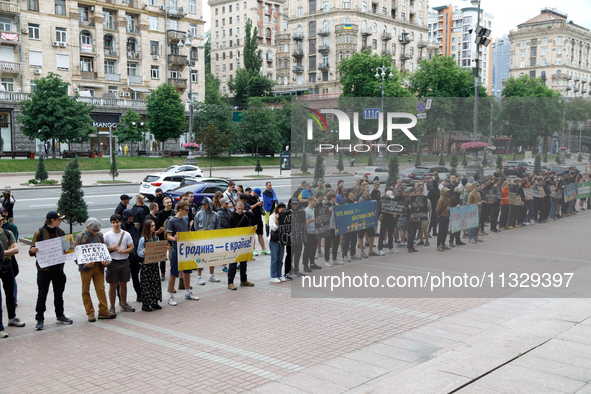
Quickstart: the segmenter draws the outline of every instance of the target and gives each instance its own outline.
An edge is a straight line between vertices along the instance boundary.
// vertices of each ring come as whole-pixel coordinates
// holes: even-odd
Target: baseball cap
[[[404,190],[405,190],[403,186],[398,186],[395,188],[396,192],[404,192]]]
[[[348,190],[347,188],[347,193],[349,193],[356,192],[356,188],[349,188]]]
[[[46,218],[47,220],[58,219],[64,219],[65,217],[65,215],[59,214],[59,213],[55,211],[51,211],[47,213]]]
[[[391,190],[387,190],[385,194],[391,198],[395,197],[394,196],[393,192]]]
[[[226,197],[222,197],[222,199],[221,197],[219,201],[221,205],[223,203],[228,203],[230,202],[228,198]]]
[[[85,227],[88,227],[90,230],[95,231],[100,231],[101,229],[101,225],[99,220],[93,217],[90,217],[85,223]]]
[[[6,214],[7,212],[6,208],[2,207],[0,207],[0,214]]]
[[[306,187],[311,186],[312,186],[312,183],[311,182],[307,182],[306,185]]]
[[[247,188],[246,186],[245,191],[248,192],[252,191],[252,188],[248,187]]]
[[[3,193],[11,193],[11,189],[10,186],[5,186],[5,189],[4,187]]]
[[[414,192],[416,190],[412,187],[408,187],[405,191],[405,192],[410,193]]]
[[[131,198],[130,196],[126,194],[123,194],[120,196],[120,200],[126,200],[126,199],[130,200]]]

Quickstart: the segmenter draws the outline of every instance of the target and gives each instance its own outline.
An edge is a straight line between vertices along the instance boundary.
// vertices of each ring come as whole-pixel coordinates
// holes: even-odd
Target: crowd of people
[[[383,188],[378,180],[370,181],[367,177],[355,179],[355,184],[345,185],[345,180],[338,180],[334,187],[320,179],[314,185],[305,179],[286,202],[279,201],[270,181],[266,183],[264,190],[245,188],[230,181],[227,190],[216,192],[212,199],[205,197],[195,205],[193,193],[185,192],[176,204],[159,189],[154,200],[147,205],[141,193],[135,197],[136,204],[129,207],[132,198],[124,193],[110,220],[111,229],[103,233],[100,220],[90,217],[85,224],[85,229],[76,236],[76,245],[104,243],[111,256],[111,261],[96,261],[78,265],[82,286],[82,298],[88,321],[117,318],[117,306],[120,312],[135,312],[129,301],[127,282],[131,282],[142,311],[150,312],[161,309],[163,298],[162,283],[166,281],[167,260],[152,264],[144,264],[146,245],[151,242],[169,241],[168,261],[167,304],[176,307],[175,293],[184,290],[184,299],[191,301],[200,299],[192,293],[191,269],[179,272],[177,249],[178,233],[190,231],[203,231],[253,226],[262,254],[270,255],[270,282],[279,284],[321,269],[364,259],[398,253],[404,247],[410,254],[430,245],[430,238],[436,237],[436,250],[443,252],[468,243],[478,244],[490,232],[506,231],[533,224],[540,224],[574,215],[579,211],[590,208],[591,198],[565,199],[565,189],[571,184],[591,181],[591,168],[590,164],[584,173],[575,170],[561,174],[552,172],[511,179],[499,171],[479,179],[450,175],[441,180],[438,174],[404,186],[402,179]],[[26,324],[16,316],[18,264],[15,257],[18,253],[18,229],[14,223],[13,208],[16,201],[7,187],[1,199],[0,270],[8,315],[8,326],[22,327]],[[53,288],[56,323],[73,324],[64,313],[63,294],[67,280],[62,263],[42,268],[37,262],[36,330],[43,330],[49,287]],[[377,226],[338,234],[333,207],[361,202],[376,201],[379,219]],[[299,211],[305,212],[305,242],[292,244],[280,236],[280,217]],[[37,251],[36,242],[66,235],[60,226],[64,216],[55,211],[49,211],[42,227],[35,232],[28,253],[35,258]],[[478,208],[479,226],[465,231],[451,232],[450,219],[451,208],[475,204]],[[239,287],[253,287],[247,276],[248,261],[239,261],[218,268],[227,275],[228,289],[237,290],[234,280],[238,271],[240,276]],[[330,232],[322,237],[317,237],[315,208],[328,207],[330,214]],[[411,216],[411,200],[412,196],[425,196],[428,202],[427,216],[418,220]],[[405,209],[399,213],[383,210],[381,206],[393,200]],[[208,282],[220,282],[213,267],[209,267]],[[202,270],[198,269],[195,284],[206,285]],[[99,303],[96,312],[90,292],[91,281]],[[0,337],[7,337],[2,322],[2,310],[0,301]]]

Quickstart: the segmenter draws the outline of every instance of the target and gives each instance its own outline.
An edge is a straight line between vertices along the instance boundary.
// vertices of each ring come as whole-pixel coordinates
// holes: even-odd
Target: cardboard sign
[[[410,220],[415,221],[428,220],[428,202],[427,197],[423,196],[411,196],[410,199],[411,210],[410,215]]]
[[[550,186],[550,189],[551,197],[554,197],[552,198],[556,197],[556,188],[554,186]]]
[[[335,216],[335,234],[343,234],[375,227],[377,226],[378,222],[377,212],[378,208],[377,201],[366,201],[355,204],[348,204],[336,206],[332,209]]]
[[[531,189],[525,188],[524,189],[524,194],[526,199],[533,199],[533,193]]]
[[[403,201],[397,201],[393,199],[386,198],[382,200],[382,211],[385,212],[390,213],[394,213],[402,215],[406,213],[405,206]]]
[[[305,227],[305,211],[293,211],[289,213],[280,213],[279,220],[280,243],[283,245],[300,245],[307,242],[308,236]]]
[[[76,255],[77,263],[81,265],[92,262],[112,261],[112,260],[106,244],[100,243],[90,243],[92,244],[77,245],[75,249],[76,251]]]
[[[146,242],[145,246],[144,255],[144,264],[148,264],[155,263],[163,261],[166,261],[167,253],[167,249],[168,241],[154,241],[150,242]]]
[[[36,256],[40,268],[44,268],[64,263],[68,261],[74,261],[76,257],[74,246],[74,240],[73,235],[69,234],[61,237],[58,237],[42,241],[36,242],[35,245],[38,249]]]
[[[587,198],[591,197],[591,183],[589,182],[582,182],[578,184],[578,193],[577,198]]]
[[[330,208],[326,207],[322,207],[320,208],[315,208],[314,212],[315,218],[315,224],[316,234],[317,238],[324,238],[330,236],[330,214],[331,216]]]
[[[537,186],[538,192],[539,190],[540,197],[546,197],[546,194],[544,188],[541,186]]]

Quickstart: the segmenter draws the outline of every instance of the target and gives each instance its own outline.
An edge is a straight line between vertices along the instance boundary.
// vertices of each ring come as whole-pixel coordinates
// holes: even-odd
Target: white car
[[[385,183],[388,177],[388,168],[383,168],[376,166],[372,166],[370,167],[365,167],[359,170],[355,171],[355,176],[360,178],[367,174],[370,183],[373,182],[376,177],[380,179],[380,183]]]
[[[140,182],[139,193],[147,197],[150,201],[154,199],[156,189],[160,188],[164,192],[174,189],[180,186],[182,181],[186,178],[194,179],[195,177],[190,174],[159,173],[157,174],[152,174],[148,175]]]
[[[170,175],[175,174],[190,175],[194,177],[203,177],[203,172],[198,166],[188,165],[174,165],[167,168],[160,173],[163,174]]]

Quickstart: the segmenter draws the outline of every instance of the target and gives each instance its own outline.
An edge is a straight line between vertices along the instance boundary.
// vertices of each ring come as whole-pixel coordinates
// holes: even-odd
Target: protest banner
[[[537,186],[537,187],[540,197],[546,197],[546,194],[544,189],[543,186]]]
[[[581,199],[586,198],[590,198],[591,196],[591,183],[589,182],[583,182],[578,184],[578,191],[577,198]]]
[[[73,235],[69,234],[64,236],[37,242],[34,244],[38,249],[36,256],[40,268],[43,268],[64,263],[68,261],[74,261],[76,258],[74,246],[74,240]]]
[[[75,249],[77,262],[80,266],[81,265],[92,262],[112,261],[112,260],[106,244],[100,243],[93,243],[89,244],[77,245]]]
[[[280,213],[279,220],[280,242],[283,245],[300,245],[308,241],[308,235],[305,228],[305,224],[306,220],[304,211],[293,211],[289,213]]]
[[[326,207],[319,208],[314,208],[316,237],[319,238],[324,238],[330,235],[330,214],[331,216],[330,208]]]
[[[399,214],[401,215],[406,213],[405,206],[403,201],[397,201],[392,199],[384,198],[386,199],[382,199],[382,211],[388,213],[394,213]]]
[[[255,231],[254,227],[241,227],[239,228],[185,232],[179,232],[177,244],[178,260],[178,267],[179,271],[194,269],[245,261],[252,260],[255,240]]]
[[[472,228],[477,228],[479,225],[479,219],[478,206],[475,204],[468,205],[455,207],[450,208],[450,218],[451,222],[452,232],[455,232]]]
[[[162,240],[164,241],[146,242],[145,246],[144,255],[144,264],[148,264],[155,263],[163,261],[166,261],[168,241]]]
[[[423,196],[410,196],[410,206],[411,204],[410,220],[413,221],[428,220],[428,202],[427,197]]]
[[[565,185],[564,190],[564,194],[565,202],[568,202],[572,200],[577,198],[577,189],[578,185],[576,183],[572,183],[572,184]]]
[[[335,234],[341,234],[376,227],[378,222],[378,217],[377,212],[378,208],[377,201],[365,201],[355,204],[346,204],[333,207],[333,211],[335,215]]]
[[[556,197],[556,188],[554,186],[550,186],[550,189],[551,197],[554,197],[552,198]]]
[[[532,190],[527,188],[522,189],[524,190],[525,199],[527,200],[529,199],[533,199],[534,196]]]

